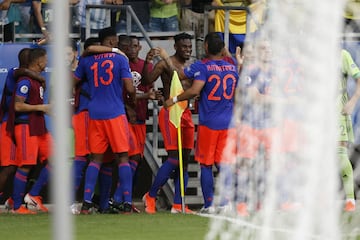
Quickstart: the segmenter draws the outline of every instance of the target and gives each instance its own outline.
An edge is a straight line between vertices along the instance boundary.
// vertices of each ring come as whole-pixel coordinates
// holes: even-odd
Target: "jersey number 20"
[[[234,76],[231,74],[229,74],[225,75],[223,79],[221,81],[221,79],[219,75],[213,74],[208,79],[209,82],[212,82],[214,80],[216,81],[215,85],[211,91],[208,96],[208,100],[219,101],[221,100],[221,96],[215,96],[215,94],[219,88],[222,82],[223,91],[222,95],[225,99],[229,100],[233,98],[235,87],[236,80]],[[227,88],[228,86],[227,81],[230,80],[233,82],[229,85],[231,86],[231,91],[229,95],[227,92]]]

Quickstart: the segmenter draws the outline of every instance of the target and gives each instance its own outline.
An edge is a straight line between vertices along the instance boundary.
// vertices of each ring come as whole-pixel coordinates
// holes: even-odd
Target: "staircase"
[[[164,148],[163,139],[162,135],[158,127],[158,114],[159,108],[156,102],[149,103],[150,117],[146,122],[147,128],[147,135],[144,154],[144,157],[152,172],[153,176],[155,176],[158,170],[161,165],[167,158],[167,153]],[[189,177],[187,189],[186,188],[185,203],[188,205],[195,205],[199,206],[203,204],[203,199],[201,190],[200,179],[200,169],[199,164],[195,162],[194,157],[194,151],[192,151],[190,161],[188,165],[188,169]],[[165,199],[169,206],[173,203],[174,189],[173,179],[169,179],[167,183],[163,186],[162,190],[166,199]],[[195,125],[199,124],[198,123],[198,115],[193,113],[193,120]]]

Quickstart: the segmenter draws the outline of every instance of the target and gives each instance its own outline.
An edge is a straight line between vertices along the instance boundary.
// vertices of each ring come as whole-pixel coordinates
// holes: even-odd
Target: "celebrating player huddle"
[[[187,207],[182,206],[179,160],[184,160],[184,187],[186,191],[188,179],[187,167],[191,151],[195,149],[195,160],[199,163],[201,175],[199,180],[201,184],[204,204],[199,212],[207,214],[222,211],[232,211],[232,205],[236,204],[236,213],[242,216],[248,216],[249,176],[261,146],[265,148],[265,160],[269,158],[270,154],[292,154],[297,151],[301,140],[299,124],[295,119],[301,114],[292,107],[299,97],[299,81],[291,89],[275,76],[272,66],[270,44],[266,39],[261,42],[260,60],[256,63],[241,56],[238,48],[234,58],[227,52],[223,41],[217,33],[209,33],[204,39],[205,58],[190,64],[192,50],[191,35],[184,33],[174,36],[176,53],[170,57],[163,48],[151,49],[144,60],[138,57],[141,46],[137,37],[118,36],[112,27],[100,30],[98,38],[90,38],[85,41],[83,53],[77,63],[77,45],[72,43],[69,47],[69,69],[73,76],[74,108],[72,119],[75,154],[73,164],[73,203],[81,198],[81,208],[71,207],[74,214],[89,214],[95,212],[94,194],[99,183],[99,203],[96,211],[103,213],[123,213],[140,212],[133,204],[133,181],[139,163],[144,157],[148,100],[157,100],[163,104],[159,114],[159,124],[168,158],[160,167],[149,190],[144,196],[145,213],[156,214],[156,198],[159,190],[168,180],[171,174],[175,172],[175,191],[171,213],[195,213]],[[42,201],[40,194],[51,173],[51,135],[47,128],[44,115],[50,113],[50,105],[44,102],[44,91],[48,91],[42,74],[47,64],[47,53],[42,47],[31,49],[22,49],[19,53],[19,67],[9,70],[1,100],[0,164],[0,198],[2,197],[6,182],[14,175],[11,197],[6,201],[7,208],[17,214],[34,214],[38,211],[48,212]],[[180,152],[178,142],[178,131],[171,121],[170,112],[173,105],[196,97],[199,104],[199,124],[197,128],[197,141],[194,147],[195,126],[188,106],[181,115],[182,148]],[[353,189],[347,178],[352,178],[352,171],[346,168],[344,180],[348,201],[346,210],[355,211]],[[224,185],[219,201],[215,201],[213,169],[214,165],[221,174],[220,183]],[[26,189],[29,172],[39,163],[42,167],[38,179],[27,194]],[[271,107],[275,102],[283,104],[287,113],[286,119],[275,119],[271,114]],[[184,92],[176,96],[170,94],[174,71],[179,75]],[[242,100],[243,112],[234,111],[235,97]],[[160,77],[164,88],[162,92],[154,90],[154,82]],[[285,199],[278,199],[281,206],[295,200],[293,195]],[[281,148],[275,149],[273,138],[281,136]],[[226,194],[233,185],[237,187],[235,194]],[[296,64],[292,62],[286,66],[292,70]],[[155,56],[162,58],[152,66]],[[258,208],[265,202],[259,197]],[[267,181],[263,175],[257,182]],[[179,158],[179,152],[183,153],[183,158]],[[82,181],[85,188],[80,188]]]

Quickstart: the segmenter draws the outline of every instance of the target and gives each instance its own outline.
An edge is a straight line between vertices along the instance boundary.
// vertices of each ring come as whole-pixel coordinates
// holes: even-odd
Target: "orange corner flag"
[[[172,106],[171,106],[169,110],[170,118],[170,122],[178,129],[181,125],[181,117],[188,104],[188,101],[182,101],[176,103]],[[170,97],[172,98],[184,92],[183,88],[176,71],[174,71],[170,87]]]

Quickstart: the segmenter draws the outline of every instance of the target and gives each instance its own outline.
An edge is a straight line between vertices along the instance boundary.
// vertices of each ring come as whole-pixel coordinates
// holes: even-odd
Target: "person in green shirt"
[[[175,0],[152,0],[151,2],[150,11],[149,30],[153,32],[172,31],[179,31],[178,10],[177,1]]]
[[[351,119],[351,115],[360,96],[360,70],[354,61],[349,52],[343,49],[341,52],[341,65],[342,77],[339,86],[339,92],[336,103],[339,114],[339,132],[340,134],[337,154],[340,161],[341,173],[344,191],[346,196],[346,201],[344,209],[346,211],[355,211],[355,201],[354,186],[353,169],[348,154],[348,148],[350,144],[354,142],[354,134]],[[349,98],[347,91],[347,82],[349,76],[357,81],[355,93]]]

